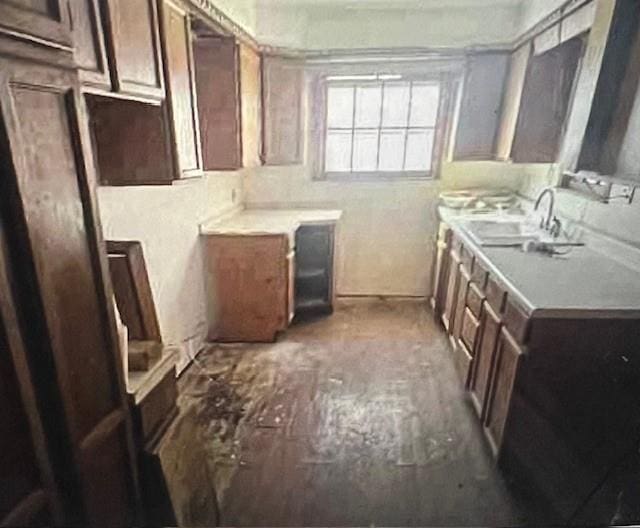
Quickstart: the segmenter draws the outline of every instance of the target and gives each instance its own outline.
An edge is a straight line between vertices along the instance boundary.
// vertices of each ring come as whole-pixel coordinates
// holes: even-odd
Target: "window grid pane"
[[[327,90],[327,131],[325,155],[325,169],[329,172],[355,173],[360,172],[429,172],[431,168],[441,85],[433,82],[405,82],[370,83],[335,87],[329,86]],[[351,116],[337,115],[351,110]],[[348,104],[348,92],[351,96],[352,105]],[[337,97],[338,101],[331,101],[332,96]],[[417,94],[421,101],[414,101]]]

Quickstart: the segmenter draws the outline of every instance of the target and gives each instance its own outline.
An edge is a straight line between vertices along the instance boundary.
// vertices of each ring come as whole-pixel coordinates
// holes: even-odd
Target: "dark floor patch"
[[[212,466],[221,505],[222,524],[229,526],[420,526],[515,526],[542,522],[531,510],[525,511],[520,497],[494,466],[478,422],[465,397],[452,362],[444,336],[420,301],[344,300],[333,316],[293,326],[276,344],[261,345],[211,346],[181,379],[180,406],[196,406],[206,430],[208,462]]]

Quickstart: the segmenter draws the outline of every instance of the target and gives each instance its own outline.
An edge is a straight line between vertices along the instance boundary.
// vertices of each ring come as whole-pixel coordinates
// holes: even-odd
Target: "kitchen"
[[[0,525],[346,526],[351,525],[625,525],[638,523],[640,412],[636,410],[640,373],[640,244],[638,186],[640,7],[634,0],[362,0],[0,0],[0,168],[0,328],[3,399]]]

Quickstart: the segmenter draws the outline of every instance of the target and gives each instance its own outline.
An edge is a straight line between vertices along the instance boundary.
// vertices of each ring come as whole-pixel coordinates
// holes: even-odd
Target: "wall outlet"
[[[234,205],[236,202],[237,197],[237,193],[235,188],[234,187],[231,191],[231,200]]]

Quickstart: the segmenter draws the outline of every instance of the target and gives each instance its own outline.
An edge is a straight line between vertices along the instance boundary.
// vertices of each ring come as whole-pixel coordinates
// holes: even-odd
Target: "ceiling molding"
[[[217,30],[227,34],[235,36],[239,41],[259,52],[260,46],[256,39],[252,35],[223,12],[219,8],[215,6],[212,0],[188,0],[189,5],[192,7],[192,11],[204,18],[205,21],[211,25]]]
[[[265,55],[304,60],[346,60],[350,58],[381,60],[406,56],[414,60],[421,57],[426,59],[439,57],[469,55],[493,52],[509,52],[515,50],[561,20],[566,16],[595,0],[568,0],[558,8],[537,23],[512,42],[460,47],[407,47],[389,48],[329,49],[315,50],[260,44],[257,39],[214,5],[213,0],[188,0],[189,4],[197,14],[216,29],[234,37],[244,44]]]

